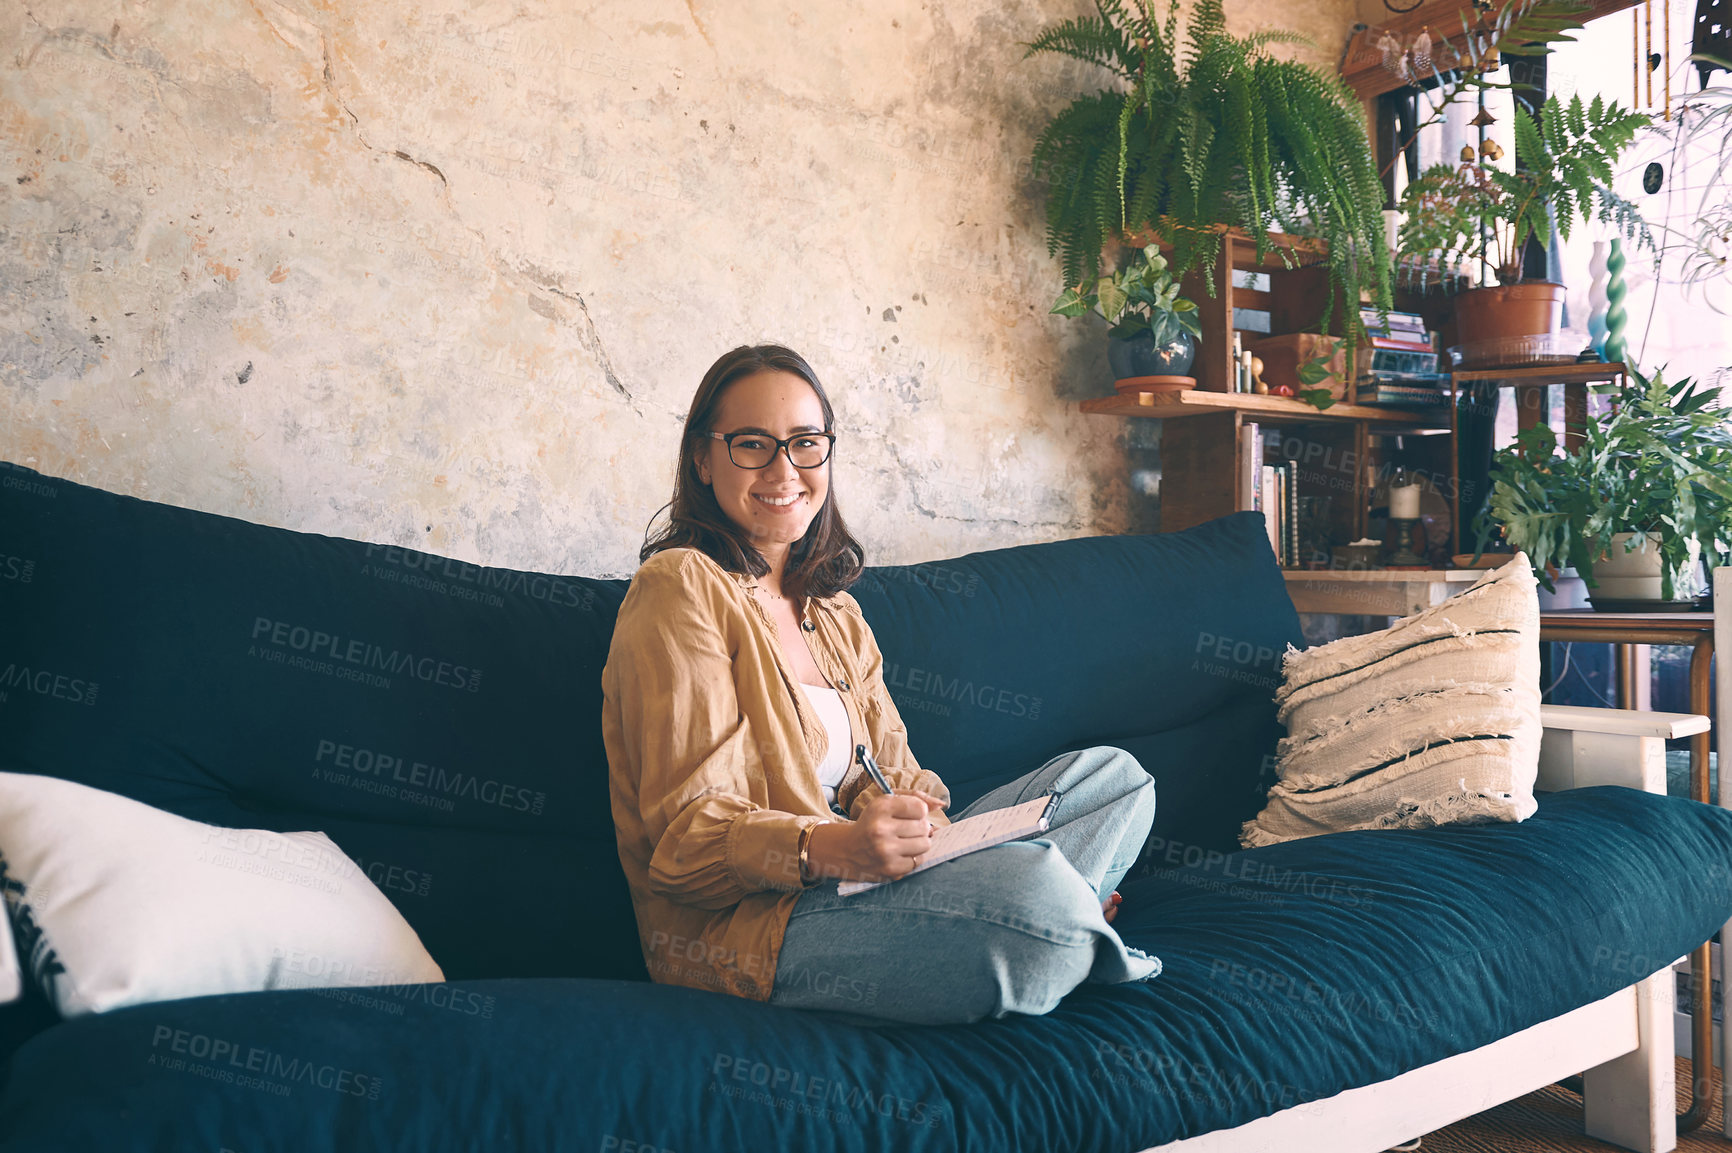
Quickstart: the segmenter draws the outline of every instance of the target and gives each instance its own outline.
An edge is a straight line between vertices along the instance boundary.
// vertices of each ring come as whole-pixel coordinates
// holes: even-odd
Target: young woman
[[[862,572],[862,549],[845,528],[831,488],[833,409],[812,368],[789,348],[764,345],[735,348],[709,368],[686,417],[668,527],[647,539],[618,618],[602,680],[612,816],[652,979],[791,1006],[914,1023],[962,1022],[1013,1012],[1043,1014],[1081,981],[1124,982],[1158,974],[1160,961],[1124,944],[1108,923],[1119,899],[1113,888],[1135,861],[1154,818],[1154,782],[1127,752],[1106,746],[1068,753],[973,802],[958,818],[1062,790],[1053,828],[1040,839],[997,845],[906,878],[948,816],[949,792],[936,774],[918,765],[882,675],[882,656],[857,603],[845,590]],[[894,792],[886,797],[852,759],[857,742],[874,754]],[[838,879],[896,881],[849,897],[838,896]]]

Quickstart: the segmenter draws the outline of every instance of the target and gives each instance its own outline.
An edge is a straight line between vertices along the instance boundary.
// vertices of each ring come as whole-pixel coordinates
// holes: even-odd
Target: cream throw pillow
[[[405,919],[352,861],[323,833],[231,829],[189,820],[116,794],[47,776],[0,772],[0,885],[26,969],[63,1018],[141,1003],[220,993],[314,986],[402,985],[443,981],[443,975]]]
[[[1276,706],[1289,735],[1278,743],[1277,782],[1262,813],[1242,827],[1241,841],[1247,848],[1333,831],[1523,820],[1537,810],[1533,794],[1541,738],[1537,582],[1523,553],[1460,594],[1378,632],[1286,654]]]
[[[0,904],[0,1004],[6,1004],[19,999],[23,994],[22,978],[16,949],[4,903]],[[4,878],[0,876],[0,886],[4,886]],[[3,902],[3,894],[0,894],[0,902]]]

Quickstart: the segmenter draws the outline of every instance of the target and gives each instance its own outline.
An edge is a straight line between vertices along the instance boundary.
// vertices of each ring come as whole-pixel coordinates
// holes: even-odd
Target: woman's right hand
[[[855,821],[820,824],[811,833],[807,848],[810,875],[818,879],[886,881],[906,876],[931,846],[931,825],[927,817],[931,808],[942,808],[942,802],[921,792],[905,792],[871,799]]]

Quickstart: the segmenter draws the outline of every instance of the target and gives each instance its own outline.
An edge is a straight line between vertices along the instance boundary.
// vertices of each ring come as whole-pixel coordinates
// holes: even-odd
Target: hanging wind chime
[[[1654,0],[1642,0],[1641,4],[1632,8],[1632,106],[1637,109],[1655,107],[1653,73],[1660,70],[1662,78],[1663,119],[1670,121],[1671,96],[1670,77],[1670,0],[1661,0],[1662,13],[1661,50],[1654,49]],[[1702,4],[1723,4],[1726,0],[1698,0]]]

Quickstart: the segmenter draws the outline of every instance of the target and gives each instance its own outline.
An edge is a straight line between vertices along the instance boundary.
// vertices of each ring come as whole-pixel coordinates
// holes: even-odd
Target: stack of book
[[[1422,316],[1414,313],[1390,311],[1387,326],[1379,318],[1376,309],[1361,306],[1361,319],[1367,330],[1370,347],[1360,368],[1357,398],[1363,403],[1418,407],[1445,403],[1445,376],[1440,372],[1433,334],[1426,330]]]
[[[1299,561],[1297,463],[1291,459],[1265,464],[1263,429],[1256,423],[1247,422],[1242,425],[1239,459],[1242,472],[1239,481],[1240,505],[1242,510],[1262,512],[1271,544],[1279,564],[1285,567],[1296,567]]]

